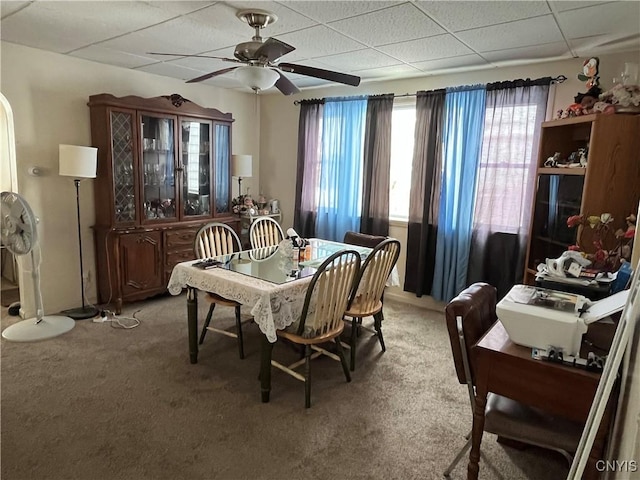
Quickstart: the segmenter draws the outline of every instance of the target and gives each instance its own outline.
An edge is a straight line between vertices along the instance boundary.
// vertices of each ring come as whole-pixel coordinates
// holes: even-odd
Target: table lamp
[[[231,168],[231,175],[238,178],[238,202],[242,206],[243,198],[241,187],[241,182],[243,177],[248,178],[252,177],[252,155],[241,154],[235,155],[235,153],[232,157]]]
[[[82,306],[62,312],[67,316],[76,320],[95,317],[98,313],[96,307],[85,305],[84,278],[82,248],[82,240],[80,218],[80,208],[79,189],[80,181],[84,178],[95,178],[97,166],[97,148],[92,147],[68,145],[61,144],[59,147],[59,175],[74,177],[74,181],[76,192],[77,222],[80,266]]]

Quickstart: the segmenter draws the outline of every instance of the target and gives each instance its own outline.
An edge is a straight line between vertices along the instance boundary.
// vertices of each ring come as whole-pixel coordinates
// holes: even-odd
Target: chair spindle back
[[[272,218],[264,215],[263,217],[259,217],[251,224],[249,234],[252,249],[260,248],[277,245],[283,240],[284,234],[278,222]]]
[[[357,297],[358,307],[363,311],[369,311],[373,310],[382,297],[386,283],[397,261],[400,251],[400,242],[395,239],[386,239],[377,245],[367,257],[357,279],[352,297]]]
[[[326,334],[337,328],[343,320],[343,315],[348,303],[350,294],[359,271],[361,262],[359,254],[353,250],[343,250],[333,254],[322,263],[314,275],[307,291],[299,328],[298,334],[302,335],[307,319],[311,322],[307,327],[311,327],[317,336]],[[309,311],[312,298],[316,299],[312,315]]]
[[[218,222],[212,222],[202,227],[197,234],[195,239],[194,250],[196,257],[200,259],[213,257],[230,254],[241,250],[240,241],[235,231],[229,225]]]

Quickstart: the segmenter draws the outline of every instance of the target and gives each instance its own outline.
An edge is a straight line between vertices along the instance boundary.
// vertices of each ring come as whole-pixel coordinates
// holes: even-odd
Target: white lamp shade
[[[279,78],[279,74],[275,71],[267,67],[249,66],[244,66],[236,69],[235,74],[236,78],[243,84],[255,90],[265,90],[272,87]]]
[[[231,168],[232,176],[245,178],[252,177],[252,155],[232,155],[232,159]]]
[[[59,144],[59,174],[65,176],[69,176],[77,178],[95,178],[97,167],[97,148],[92,147],[69,145]]]

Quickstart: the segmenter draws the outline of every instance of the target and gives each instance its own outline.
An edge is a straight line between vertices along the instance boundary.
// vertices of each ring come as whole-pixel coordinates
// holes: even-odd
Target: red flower
[[[567,222],[567,226],[570,227],[574,227],[583,223],[583,216],[581,215],[576,215],[568,217]]]
[[[629,228],[624,234],[624,238],[628,239],[633,238],[634,238],[635,234],[635,229]]]
[[[597,263],[602,263],[606,260],[607,256],[606,252],[604,250],[600,249],[596,251],[595,254],[594,258]]]
[[[577,245],[572,245],[568,247],[569,252],[570,251],[579,251],[582,249]]]

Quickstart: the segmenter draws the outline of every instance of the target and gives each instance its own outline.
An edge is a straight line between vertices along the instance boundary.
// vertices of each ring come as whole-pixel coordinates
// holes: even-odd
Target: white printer
[[[515,285],[505,297],[497,304],[496,311],[499,319],[513,342],[525,346],[547,350],[551,346],[562,349],[564,354],[578,356],[583,335],[587,330],[589,324],[623,309],[630,290],[624,290],[604,299],[592,303],[584,296],[524,285]]]

